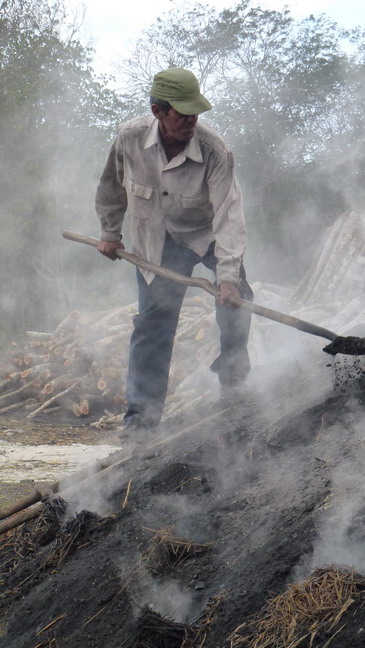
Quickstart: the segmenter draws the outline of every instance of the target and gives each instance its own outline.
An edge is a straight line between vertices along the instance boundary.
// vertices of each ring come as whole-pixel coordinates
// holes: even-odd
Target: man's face
[[[159,121],[161,134],[164,138],[181,142],[187,142],[191,140],[193,136],[196,124],[198,119],[198,115],[184,115],[178,112],[173,108],[171,108],[167,115],[159,111],[155,116]]]

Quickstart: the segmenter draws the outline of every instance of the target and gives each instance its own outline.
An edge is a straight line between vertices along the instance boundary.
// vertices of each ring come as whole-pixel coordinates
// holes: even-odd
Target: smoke
[[[83,474],[84,479],[80,482],[72,479],[72,477],[65,479],[60,489],[61,493],[66,497],[69,504],[69,514],[85,509],[96,513],[101,516],[108,515],[113,510],[113,506],[111,502],[113,494],[120,491],[121,495],[120,507],[127,505],[131,487],[133,492],[134,485],[130,473],[130,465],[128,461],[130,454],[127,450],[123,459],[118,452],[118,457],[113,461],[113,455],[109,455],[110,459],[110,463],[107,467],[100,471],[94,466],[89,465],[89,469],[84,469]]]
[[[5,16],[3,37],[4,59],[2,82],[7,91],[3,93],[1,108],[2,116],[2,140],[6,151],[1,168],[0,194],[1,198],[1,269],[3,287],[1,301],[3,316],[0,331],[0,342],[28,329],[45,331],[52,330],[71,309],[98,309],[118,303],[127,303],[134,291],[127,287],[132,282],[132,272],[118,264],[118,271],[95,251],[65,241],[61,236],[63,229],[71,229],[98,237],[99,226],[94,207],[95,190],[120,116],[121,105],[96,77],[89,61],[90,50],[83,50],[77,40],[78,20],[74,20],[71,27],[60,3],[49,7],[46,0],[41,5],[31,1],[24,5],[17,2],[2,7]],[[77,33],[67,33],[67,27]],[[23,56],[17,56],[20,47]]]
[[[330,485],[330,491],[322,503],[317,502],[318,510],[316,517],[316,538],[311,551],[304,554],[293,572],[291,580],[304,580],[315,568],[335,565],[341,567],[352,568],[360,573],[365,574],[365,511],[364,502],[365,488],[363,482],[363,468],[365,456],[365,427],[361,410],[356,399],[349,398],[346,428],[334,425],[327,430],[323,443],[318,442],[316,454],[320,456],[327,473],[327,480]]]
[[[200,504],[198,501],[192,502],[190,498],[181,494],[176,494],[172,493],[168,495],[155,495],[153,501],[154,505],[153,510],[144,514],[144,525],[149,528],[157,529],[169,526],[173,526],[177,535],[190,538],[196,542],[209,542],[212,538],[208,536],[212,531]]]
[[[115,480],[109,479],[102,482],[94,482],[97,473],[90,472],[91,481],[87,485],[83,484],[79,488],[76,483],[76,488],[70,491],[66,490],[63,494],[67,499],[68,505],[68,514],[73,515],[83,510],[88,510],[102,517],[106,516],[112,512],[112,507],[110,501],[110,497],[117,487]]]
[[[145,573],[139,582],[138,601],[141,606],[148,605],[156,612],[162,615],[173,619],[179,623],[186,623],[191,619],[193,608],[194,598],[190,592],[184,591],[183,586],[176,581],[165,577],[162,582],[146,573]]]
[[[7,288],[2,297],[2,307],[11,331],[13,323],[22,331],[37,327],[41,330],[52,328],[71,310],[104,310],[136,299],[135,270],[126,262],[112,263],[93,250],[61,238],[62,229],[71,229],[98,237],[99,225],[94,210],[94,195],[115,127],[110,121],[121,121],[120,106],[109,105],[101,91],[97,103],[106,106],[106,113],[96,115],[96,124],[87,124],[80,114],[70,130],[68,120],[74,118],[72,106],[78,105],[74,76],[66,70],[51,69],[43,89],[44,121],[52,127],[46,131],[38,124],[41,135],[17,139],[15,130],[7,143],[9,152],[2,182],[3,206],[1,210],[4,238],[3,283]],[[216,470],[216,497],[245,488],[245,497],[256,505],[252,518],[253,531],[249,541],[253,547],[269,538],[277,510],[300,500],[299,481],[306,478],[307,454],[291,451],[276,460],[259,455],[264,443],[279,446],[275,428],[286,417],[298,414],[327,398],[333,391],[331,368],[322,351],[324,340],[253,315],[249,346],[252,368],[240,413],[243,427],[258,410],[262,427],[248,443],[244,454],[238,453],[235,443],[225,443],[219,433],[203,456]],[[336,156],[336,140],[321,159],[321,173],[309,173],[302,182],[301,167],[288,169],[282,162],[299,157],[304,140],[286,136],[272,164],[266,191],[254,186],[247,192],[246,203],[250,218],[246,269],[249,283],[253,284],[255,301],[285,313],[293,310],[289,295],[309,264],[319,240],[319,234],[342,207],[359,208],[363,197],[354,178],[362,176],[357,166],[361,151],[361,138],[350,150],[347,159]],[[348,444],[356,444],[356,452],[330,472],[332,495],[318,519],[318,539],[311,554],[304,557],[295,574],[297,578],[318,566],[332,563],[353,565],[360,571],[365,571],[365,553],[361,520],[365,517],[362,470],[364,455],[365,428],[360,421],[355,424],[356,440],[347,437]],[[172,494],[154,497],[153,511],[143,513],[143,523],[151,527],[174,524],[179,534],[200,542],[211,541],[215,532],[201,502]],[[189,377],[180,386],[181,400],[192,412],[184,411],[186,428],[197,416],[190,390],[205,396],[200,405],[217,403],[220,384],[208,369],[215,347],[210,345],[205,356],[198,358],[190,341],[184,352],[190,363]],[[122,475],[111,472],[100,480],[91,468],[89,479],[83,487],[68,491],[69,513],[87,509],[103,516],[111,512],[110,498],[116,490],[127,489],[129,474],[127,467]],[[160,581],[146,575],[140,600],[183,623],[191,614],[192,597],[174,580]],[[356,315],[357,301],[337,319],[330,316],[339,309],[334,301],[331,312],[319,304],[298,307],[296,314],[317,324],[332,325],[342,333],[349,324],[348,315]],[[333,439],[327,443],[325,461],[335,461],[344,431],[333,428]],[[62,71],[64,104],[56,108],[45,91],[59,80]],[[246,184],[239,135],[242,123],[234,133],[233,144],[241,163],[242,187]],[[285,181],[274,192],[276,167]],[[246,154],[248,172],[253,158]],[[348,169],[343,181],[341,174],[345,164]],[[354,180],[351,185],[345,183],[350,174]],[[67,107],[67,120],[63,114],[63,105]],[[218,330],[211,327],[218,342]],[[289,440],[284,439],[284,453]]]

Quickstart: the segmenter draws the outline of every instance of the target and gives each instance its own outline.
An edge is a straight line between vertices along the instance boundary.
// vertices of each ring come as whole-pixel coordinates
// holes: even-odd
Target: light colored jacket
[[[128,208],[133,252],[153,263],[160,264],[166,231],[180,244],[193,250],[200,256],[204,256],[211,242],[215,240],[215,253],[218,259],[217,272],[217,282],[227,281],[237,284],[240,264],[244,253],[246,234],[241,191],[234,173],[233,157],[220,136],[211,128],[199,121],[192,138],[180,154],[168,161],[160,139],[158,122],[152,115],[135,119],[122,125],[113,143],[97,190],[96,201],[96,210],[101,222],[101,238],[110,241],[119,240],[125,214]],[[148,284],[155,276],[147,271],[142,271]]]

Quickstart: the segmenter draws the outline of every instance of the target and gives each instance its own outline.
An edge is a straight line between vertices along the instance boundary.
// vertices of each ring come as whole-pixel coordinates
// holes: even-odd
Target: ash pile
[[[71,487],[20,510],[18,524],[0,534],[1,589],[0,594],[0,648],[47,648],[59,646],[86,648],[237,648],[300,647],[363,648],[365,620],[365,517],[363,483],[365,449],[364,408],[352,398],[329,397],[319,404],[282,415],[259,399],[205,418],[165,440],[164,453],[147,458],[127,457],[102,471],[80,476]],[[285,410],[285,392],[281,393],[281,405]]]

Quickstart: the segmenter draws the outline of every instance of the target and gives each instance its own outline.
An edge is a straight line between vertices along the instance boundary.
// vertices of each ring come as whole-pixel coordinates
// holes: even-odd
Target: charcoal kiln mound
[[[311,406],[293,412],[284,408],[287,390],[264,405],[259,394],[250,394],[241,405],[200,409],[198,421],[194,409],[184,423],[175,421],[167,440],[146,457],[128,455],[100,478],[96,475],[76,485],[67,497],[62,493],[38,503],[38,515],[1,535],[0,559],[1,563],[1,648],[241,648],[310,648],[361,648],[365,641],[365,511],[363,503],[362,469],[365,451],[364,406],[359,389],[332,392]]]

